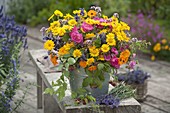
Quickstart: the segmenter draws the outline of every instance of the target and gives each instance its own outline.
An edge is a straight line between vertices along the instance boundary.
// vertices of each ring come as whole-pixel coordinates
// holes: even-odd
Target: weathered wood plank
[[[41,77],[37,71],[37,86],[38,84],[37,89],[37,107],[38,109],[42,109],[43,102],[42,101],[42,97],[43,91],[42,87],[43,83],[42,85],[43,82]]]

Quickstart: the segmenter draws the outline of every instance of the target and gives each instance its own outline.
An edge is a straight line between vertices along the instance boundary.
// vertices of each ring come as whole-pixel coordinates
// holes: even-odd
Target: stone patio
[[[169,83],[170,77],[170,63],[165,62],[161,61],[157,61],[153,62],[146,58],[140,58],[139,61],[139,65],[142,69],[151,74],[151,78],[149,79],[148,88],[148,95],[146,99],[147,100],[140,104],[142,108],[142,113],[170,113],[170,81]],[[39,30],[41,28],[29,28],[28,26],[28,40],[29,48],[24,54],[22,58],[21,71],[20,70],[21,77],[24,81],[25,82],[21,82],[21,86],[20,91],[19,89],[15,98],[19,98],[22,96],[26,89],[25,87],[29,84],[36,84],[36,71],[33,65],[28,56],[28,50],[37,49],[42,49],[43,47],[43,42],[41,38],[41,34]],[[24,103],[17,111],[20,113],[42,113],[42,111],[41,110],[37,110],[36,87],[35,85],[32,85],[28,87],[30,87],[27,91],[26,98],[24,99]]]

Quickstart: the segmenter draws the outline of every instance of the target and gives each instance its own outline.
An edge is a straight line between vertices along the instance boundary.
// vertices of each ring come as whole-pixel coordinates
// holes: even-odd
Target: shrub
[[[16,18],[16,21],[20,23],[29,24],[32,26],[39,25],[37,24],[47,23],[47,19],[48,19],[55,9],[57,9],[61,10],[64,14],[68,13],[72,13],[72,10],[82,8],[88,9],[91,5],[97,5],[102,7],[104,13],[108,16],[112,15],[114,12],[118,12],[119,14],[123,16],[126,15],[127,10],[129,9],[130,1],[120,0],[119,1],[115,0],[106,0],[108,1],[102,0],[97,0],[99,1],[94,0],[90,0],[90,3],[89,0],[42,0],[44,1],[36,0],[11,0],[9,3],[9,14],[15,14]]]
[[[163,27],[162,29],[158,24],[155,24],[153,19],[151,15],[145,16],[144,15],[140,10],[137,15],[135,15],[129,14],[127,19],[123,19],[131,26],[132,35],[137,37],[137,38],[146,40],[150,42],[151,44],[150,48],[149,46],[149,51],[144,51],[142,52],[146,52],[153,56],[150,58],[153,60],[155,60],[155,55],[158,58],[166,60],[170,59],[169,58],[165,58],[169,55],[170,55],[169,44],[168,40],[165,41],[167,42],[166,44],[162,44],[162,40],[166,37],[163,31]],[[155,51],[154,48],[159,49]]]
[[[26,34],[27,31],[25,27],[19,26],[15,24],[14,17],[7,16],[1,13],[3,8],[1,5],[0,12],[0,113],[7,113],[13,110],[11,106],[12,102],[13,102],[13,98],[17,89],[19,88],[19,81],[20,79],[18,70],[20,65],[19,61],[20,57],[20,50],[23,46],[25,50],[27,47],[27,39],[25,38]]]
[[[170,1],[168,0],[135,0],[131,1],[131,11],[135,13],[137,13],[138,10],[140,10],[143,12],[141,13],[148,14],[152,13],[154,17],[155,16],[156,18],[163,19],[168,19],[166,20],[170,19],[170,14],[169,16],[170,10]]]

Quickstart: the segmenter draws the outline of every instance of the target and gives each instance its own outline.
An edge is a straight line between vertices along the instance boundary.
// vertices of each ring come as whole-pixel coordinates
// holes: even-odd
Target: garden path
[[[168,63],[161,61],[157,61],[153,62],[151,61],[147,58],[140,58],[139,60],[140,64],[139,65],[142,69],[151,74],[151,78],[149,79],[148,88],[148,95],[146,99],[147,100],[140,104],[142,108],[142,113],[170,113],[170,81],[169,83],[170,77],[170,63]],[[29,90],[24,87],[27,86],[31,83],[32,84],[36,84],[36,71],[33,65],[28,56],[28,51],[25,51],[25,54],[23,55],[21,67],[21,76],[24,81],[25,82],[21,82],[21,87],[19,91],[17,93],[16,98],[20,98],[26,90],[28,92],[24,101],[24,103],[18,110],[19,113],[42,113],[42,111],[41,110],[37,110],[37,98],[36,100],[37,95],[36,90],[36,86],[33,85],[29,86]],[[27,50],[38,49],[42,49],[43,47],[43,42],[41,38],[40,27],[36,28],[32,28],[28,27],[28,39],[29,49]]]

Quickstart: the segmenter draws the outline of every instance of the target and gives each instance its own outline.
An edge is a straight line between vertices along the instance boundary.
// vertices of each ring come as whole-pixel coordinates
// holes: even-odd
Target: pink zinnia
[[[79,43],[83,42],[83,35],[79,33],[77,27],[75,26],[70,33],[71,40],[74,42]]]
[[[93,30],[93,26],[89,24],[88,24],[85,22],[84,21],[81,27],[84,32],[88,32],[92,30]]]
[[[118,62],[118,58],[117,57],[113,57],[110,61],[111,66],[112,66],[118,69],[120,66]]]

